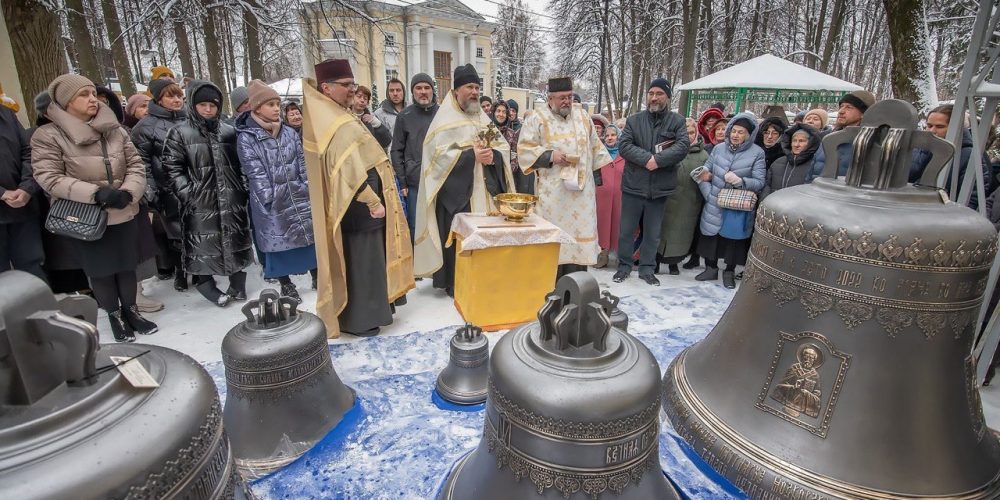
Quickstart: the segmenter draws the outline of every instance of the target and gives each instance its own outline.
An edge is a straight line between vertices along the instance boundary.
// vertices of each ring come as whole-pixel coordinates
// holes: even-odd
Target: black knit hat
[[[513,99],[508,99],[507,102],[508,108],[512,109],[516,111],[518,110],[519,106],[517,102]]]
[[[196,105],[200,103],[211,102],[221,108],[222,102],[222,96],[219,90],[213,85],[203,85],[197,89],[192,97],[192,104]]]
[[[737,118],[731,122],[730,127],[738,125],[744,127],[751,135],[756,127],[753,121],[744,116]]]
[[[434,81],[428,74],[424,73],[417,73],[411,78],[410,87],[412,93],[414,87],[419,83],[425,83],[429,85],[433,88],[434,86]]]
[[[480,79],[478,73],[472,64],[465,64],[467,65],[457,67],[454,72],[454,78],[453,89],[457,89],[465,85],[473,83],[479,83]]]
[[[655,78],[650,84],[649,88],[659,88],[665,92],[669,99],[672,97],[672,90],[670,84],[668,80],[664,78]]]
[[[162,96],[163,91],[170,85],[175,83],[171,81],[163,79],[157,79],[149,82],[148,89],[154,103],[158,103]]]
[[[547,87],[549,93],[557,92],[573,91],[573,83],[571,78],[567,77],[558,77],[549,79]]]

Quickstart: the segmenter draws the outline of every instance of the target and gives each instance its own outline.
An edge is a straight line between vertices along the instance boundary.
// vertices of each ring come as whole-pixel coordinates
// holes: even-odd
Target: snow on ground
[[[337,429],[297,462],[251,485],[259,498],[433,498],[453,463],[480,441],[483,406],[469,407],[464,412],[443,406],[430,397],[435,378],[448,359],[448,338],[462,321],[448,297],[423,279],[408,296],[408,305],[398,308],[394,324],[384,328],[379,338],[363,339],[347,335],[331,342],[331,352],[338,374],[358,395],[357,404]],[[619,307],[630,316],[629,330],[649,348],[665,370],[673,357],[709,332],[735,295],[719,283],[699,283],[693,279],[699,270],[685,271],[679,276],[660,275],[661,287],[651,287],[634,276],[621,285],[612,282],[613,269],[591,270],[603,288],[623,298]],[[153,279],[146,282],[146,294],[166,303],[167,309],[147,316],[158,323],[161,332],[137,341],[173,348],[190,355],[205,365],[225,399],[225,379],[220,350],[221,342],[228,330],[243,319],[240,302],[221,309],[203,299],[194,289],[180,293],[173,290],[172,282]],[[741,498],[729,485],[717,483],[714,474],[665,423],[660,438],[660,458],[666,472],[688,498]],[[989,386],[982,391],[985,414],[991,427],[1000,427],[1000,391]],[[315,292],[309,289],[308,275],[295,278],[305,303],[302,309],[314,311]],[[258,266],[248,270],[248,295],[254,297],[265,287]],[[107,318],[102,314],[98,329],[108,333]],[[493,345],[502,333],[486,334]]]

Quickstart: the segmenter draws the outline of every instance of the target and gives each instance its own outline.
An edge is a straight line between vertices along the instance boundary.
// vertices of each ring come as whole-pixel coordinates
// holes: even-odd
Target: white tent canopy
[[[849,92],[862,89],[862,87],[770,54],[765,54],[760,56],[679,86],[675,90],[699,90],[745,88],[750,89],[766,89]]]
[[[303,96],[302,83],[302,78],[288,78],[280,80],[268,85],[273,89],[284,99],[293,98],[300,98]]]

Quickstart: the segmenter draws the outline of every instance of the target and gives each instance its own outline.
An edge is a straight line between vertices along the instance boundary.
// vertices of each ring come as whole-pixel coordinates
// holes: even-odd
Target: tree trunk
[[[26,101],[25,108],[31,124],[36,120],[36,111],[31,101],[37,94],[46,89],[49,83],[58,76],[68,72],[62,44],[59,36],[60,30],[58,16],[44,7],[42,3],[32,0],[4,0],[0,5],[7,24],[14,60],[21,86],[21,92]]]
[[[253,10],[248,7],[259,8],[255,0],[248,0],[243,9],[243,28],[245,33],[247,52],[245,56],[249,62],[250,74],[253,79],[265,80],[265,75],[264,68],[262,63],[259,34],[259,22]]]
[[[892,55],[891,81],[894,97],[911,102],[921,111],[926,113],[929,109],[937,104],[936,85],[934,78],[932,58],[929,52],[929,35],[926,22],[926,12],[922,0],[883,0],[887,17],[888,32]]]
[[[820,71],[824,72],[828,72],[833,51],[838,43],[843,24],[843,19],[845,15],[845,0],[835,0],[829,30],[824,48],[820,65]]]
[[[206,9],[206,16],[203,22],[204,42],[206,58],[210,80],[222,91],[223,108],[229,107],[229,101],[223,73],[223,62],[220,57],[222,51],[216,29],[216,17],[214,14],[218,7],[213,7],[213,0],[201,0]]]
[[[683,13],[684,41],[681,74],[681,83],[686,83],[694,80],[695,52],[700,13],[700,6],[698,0],[683,0]],[[686,114],[688,102],[690,98],[690,91],[684,91],[681,94],[678,104],[678,109],[681,114]]]
[[[188,33],[184,22],[178,20],[174,22],[173,28],[181,65],[181,71],[184,76],[195,77],[195,72],[192,57],[191,49],[188,38]]]
[[[78,73],[89,78],[97,83],[103,80],[99,65],[96,56],[94,44],[86,21],[85,12],[82,0],[66,0],[65,4],[67,11],[70,34],[74,41],[73,45],[77,58],[78,66]],[[53,34],[59,34],[58,30]]]
[[[119,80],[122,96],[129,97],[136,93],[136,88],[134,80],[130,70],[125,45],[125,39],[122,35],[121,24],[113,0],[100,0],[111,46],[113,64]]]

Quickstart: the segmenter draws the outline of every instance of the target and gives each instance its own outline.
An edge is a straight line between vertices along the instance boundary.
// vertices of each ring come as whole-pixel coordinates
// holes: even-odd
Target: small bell
[[[489,358],[488,341],[482,334],[482,328],[467,324],[457,330],[450,342],[450,360],[448,366],[440,373],[436,384],[437,392],[446,400],[452,403],[470,405],[485,402],[487,395],[488,365]]]

